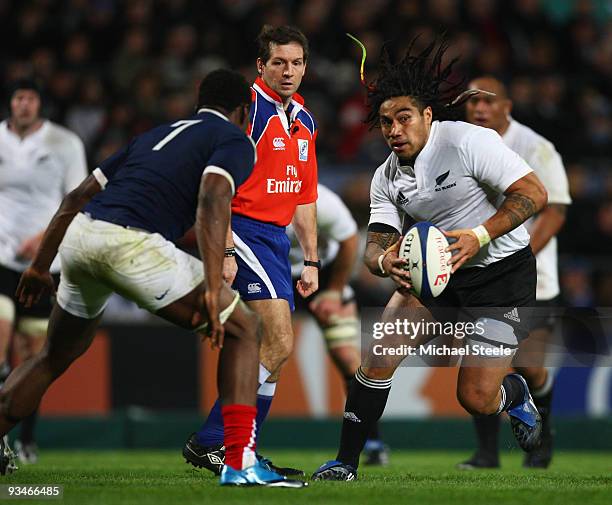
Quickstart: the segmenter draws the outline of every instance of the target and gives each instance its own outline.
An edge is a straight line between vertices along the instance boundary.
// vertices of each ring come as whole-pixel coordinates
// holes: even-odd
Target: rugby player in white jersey
[[[359,241],[357,224],[350,211],[338,195],[322,184],[318,184],[318,196],[316,204],[318,245],[318,256],[321,262],[321,270],[319,274],[319,290],[314,294],[306,298],[296,297],[296,308],[305,308],[313,315],[322,331],[328,353],[338,371],[342,376],[348,389],[361,360],[358,348],[359,331],[358,310],[353,289],[349,283],[358,254]],[[377,422],[369,435],[364,449],[366,464],[375,465],[384,465],[388,463],[388,447],[382,443]],[[291,242],[289,257],[294,285],[301,276],[304,258],[299,242],[292,225],[287,227],[287,234]]]
[[[10,86],[9,97],[10,117],[0,123],[0,381],[4,382],[10,371],[8,350],[11,339],[19,361],[23,361],[40,351],[45,341],[48,319],[52,304],[50,296],[46,296],[40,304],[29,309],[19,305],[14,295],[22,272],[29,266],[39,246],[46,226],[65,195],[78,186],[87,174],[84,145],[75,133],[41,117],[41,91],[34,80],[20,80]],[[34,435],[36,411],[21,422],[19,438],[14,442],[18,458],[24,464],[37,462],[37,450]],[[59,261],[55,260],[50,271],[54,274],[59,274]]]
[[[529,246],[529,235],[522,224],[547,204],[546,190],[526,162],[506,146],[495,131],[466,123],[447,120],[464,97],[455,97],[459,84],[448,84],[454,62],[443,64],[443,58],[447,45],[434,42],[417,55],[409,53],[397,64],[384,56],[376,80],[368,87],[369,123],[379,127],[392,153],[375,172],[371,187],[371,213],[364,262],[374,275],[390,277],[398,285],[387,306],[385,314],[422,314],[429,308],[440,321],[441,308],[455,308],[458,321],[470,321],[483,330],[467,336],[466,346],[488,349],[493,356],[463,355],[458,375],[457,398],[471,415],[496,416],[504,412],[509,413],[515,437],[525,451],[533,450],[540,444],[541,420],[524,379],[520,375],[506,373],[520,341],[528,335],[530,306],[535,302],[536,272],[535,259]],[[357,371],[346,402],[339,452],[335,459],[322,465],[313,475],[314,479],[351,481],[357,478],[358,459],[370,429],[384,411],[395,370],[406,356],[389,353],[381,357],[368,353]],[[450,243],[452,274],[445,290],[438,298],[418,300],[411,292],[410,275],[404,268],[406,261],[398,257],[398,242],[405,215],[416,221],[429,221],[445,231]],[[498,209],[488,201],[483,184],[506,196]],[[402,342],[414,347],[432,337],[422,334]],[[403,341],[396,333],[387,342],[392,344]]]
[[[490,76],[484,76],[471,80],[467,89],[480,89],[494,94],[478,94],[470,98],[466,104],[467,120],[471,123],[492,129],[500,134],[505,144],[527,161],[543,183],[548,193],[548,205],[526,223],[531,236],[530,245],[536,257],[537,273],[536,306],[539,312],[533,319],[530,343],[548,341],[552,328],[551,309],[557,305],[560,292],[557,264],[557,245],[556,236],[564,224],[567,206],[571,203],[567,178],[561,157],[551,142],[511,117],[512,103],[508,97],[506,88],[500,81]],[[550,416],[553,388],[553,377],[544,366],[537,366],[538,354],[529,348],[529,356],[517,356],[515,368],[527,381],[536,405],[542,417],[542,445],[537,449],[525,455],[524,467],[547,468],[552,458],[552,447],[553,441]],[[499,417],[474,417],[478,440],[478,449],[472,457],[458,466],[463,469],[480,468],[494,468],[499,466],[498,447]]]

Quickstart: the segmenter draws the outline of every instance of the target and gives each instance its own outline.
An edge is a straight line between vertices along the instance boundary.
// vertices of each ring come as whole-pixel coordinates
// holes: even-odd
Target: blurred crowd
[[[358,68],[361,52],[344,34],[349,31],[363,41],[368,49],[366,78],[375,78],[376,65],[383,43],[395,54],[401,54],[416,34],[418,47],[445,30],[450,42],[449,57],[461,56],[455,70],[455,79],[468,78],[485,73],[497,76],[507,84],[514,106],[513,115],[552,141],[565,159],[574,200],[561,241],[564,293],[570,303],[612,306],[612,176],[612,3],[602,0],[379,0],[69,0],[0,0],[0,74],[4,83],[20,77],[36,75],[46,88],[46,115],[75,131],[84,141],[92,166],[134,136],[155,124],[188,115],[193,109],[196,85],[205,73],[220,66],[239,68],[249,79],[255,78],[256,36],[263,24],[296,24],[309,38],[312,47],[308,71],[300,91],[319,123],[318,153],[322,178],[347,198],[362,225],[367,218],[369,174],[388,154],[378,131],[369,131],[363,122],[366,112]]]

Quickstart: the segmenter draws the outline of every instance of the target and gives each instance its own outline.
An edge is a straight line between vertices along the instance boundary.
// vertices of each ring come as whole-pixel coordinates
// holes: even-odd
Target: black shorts
[[[556,315],[558,317],[560,302],[560,296],[557,296],[549,300],[536,300],[535,305],[536,310],[534,312],[532,319],[531,330],[544,329],[551,331],[555,324]]]
[[[8,297],[14,302],[16,310],[16,317],[48,318],[51,312],[52,307],[55,301],[55,297],[48,294],[41,297],[38,303],[29,308],[25,308],[22,304],[20,304],[15,296],[15,292],[18,286],[22,272],[18,272],[0,265],[0,294]],[[55,286],[59,284],[59,275],[53,275]]]
[[[319,272],[318,280],[319,282],[319,289],[314,293],[305,299],[297,292],[295,296],[295,306],[296,310],[309,310],[309,304],[321,291],[325,291],[328,286],[331,273],[331,264],[330,264],[323,267]],[[345,305],[355,300],[355,294],[352,288],[348,285],[344,287],[342,295],[342,303]],[[292,280],[293,286],[295,286],[300,277],[294,277]]]
[[[449,315],[457,320],[467,321],[485,317],[497,320],[511,325],[518,340],[526,338],[531,330],[537,278],[535,258],[529,246],[511,255],[485,267],[477,267],[462,269],[452,275],[448,285],[439,297],[423,301],[437,319],[449,320]]]

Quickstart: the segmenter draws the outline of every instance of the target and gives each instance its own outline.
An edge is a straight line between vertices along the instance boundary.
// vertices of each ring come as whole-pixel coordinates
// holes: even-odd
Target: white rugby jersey
[[[470,229],[482,224],[497,212],[496,208],[487,198],[485,186],[501,194],[513,183],[533,171],[524,160],[504,144],[501,138],[495,131],[459,121],[434,121],[426,144],[416,159],[414,167],[401,167],[394,152],[377,169],[371,184],[371,204],[370,223],[381,223],[389,225],[401,232],[405,214],[417,221],[429,221],[443,230]],[[477,255],[460,268],[484,267],[516,252],[529,244],[529,235],[525,226],[521,225],[510,232],[492,241],[481,249]]]
[[[17,257],[17,253],[23,241],[43,231],[58,208],[64,195],[79,185],[88,174],[84,147],[77,135],[62,127],[46,120],[38,130],[22,139],[10,130],[6,121],[0,122],[0,264],[13,270],[22,271],[29,265],[29,261]],[[50,270],[55,273],[59,271],[59,262],[57,257]]]
[[[348,208],[337,195],[325,186],[318,184],[318,198],[316,203],[317,215],[317,236],[319,258],[323,266],[330,264],[335,258],[340,247],[339,243],[357,233],[357,225]],[[296,277],[301,275],[304,260],[303,253],[291,224],[285,229],[291,242],[291,248],[289,256],[292,272],[292,276]]]
[[[522,157],[535,172],[545,187],[548,193],[548,204],[571,204],[568,181],[561,157],[552,143],[528,127],[516,121],[511,118],[509,127],[502,137],[505,144]],[[557,240],[554,236],[537,255],[537,287],[536,296],[537,300],[549,300],[557,296],[560,292],[558,277],[557,256]],[[529,230],[533,222],[531,217],[525,224]]]

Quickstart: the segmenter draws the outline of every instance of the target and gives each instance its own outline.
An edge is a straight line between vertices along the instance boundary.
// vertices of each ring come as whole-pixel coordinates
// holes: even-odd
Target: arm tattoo
[[[505,213],[508,218],[513,229],[518,226],[534,214],[536,210],[535,202],[527,196],[516,193],[510,193],[505,199],[499,210],[504,213]]]
[[[372,232],[368,232],[367,237],[367,247],[371,244],[377,245],[384,250],[388,249],[389,247],[397,241],[399,237],[399,233],[386,233]]]

